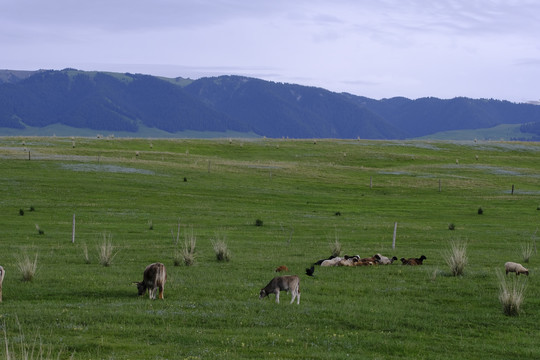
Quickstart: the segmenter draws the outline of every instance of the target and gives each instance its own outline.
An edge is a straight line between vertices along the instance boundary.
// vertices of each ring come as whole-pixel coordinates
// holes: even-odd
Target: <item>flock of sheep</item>
[[[167,277],[165,265],[161,263],[154,263],[147,266],[143,273],[143,280],[139,282],[134,282],[138,289],[139,296],[143,295],[148,291],[149,299],[156,299],[156,292],[159,291],[158,299],[164,299],[164,288]],[[388,265],[393,263],[398,258],[394,256],[391,258],[376,253],[373,257],[367,258],[362,258],[358,255],[350,256],[346,255],[343,257],[332,256],[327,259],[318,260],[311,267],[306,269],[306,275],[313,276],[315,264],[326,267],[333,266],[359,266]],[[265,287],[260,290],[259,300],[271,294],[275,294],[276,303],[279,303],[279,297],[280,291],[291,291],[292,296],[291,303],[296,299],[298,305],[300,301],[300,278],[296,275],[275,276]],[[506,274],[513,272],[517,275],[524,274],[528,276],[530,272],[525,267],[518,263],[512,262],[505,262],[505,269]],[[422,255],[418,258],[400,258],[403,265],[409,265],[413,266],[422,265],[426,257]],[[5,269],[0,265],[0,303],[2,300],[2,286],[5,275]],[[275,272],[281,272],[290,270],[284,265],[275,268]]]
[[[351,256],[345,255],[344,257],[332,256],[326,259],[322,259],[315,262],[310,268],[306,268],[306,275],[313,276],[315,265],[319,265],[324,267],[339,266],[361,266],[384,265],[392,264],[398,258],[394,256],[391,258],[376,253],[373,257],[366,258],[362,258],[358,255]],[[268,284],[268,285],[260,290],[259,300],[271,294],[275,294],[276,303],[279,303],[279,297],[280,291],[291,291],[292,296],[291,305],[296,298],[298,305],[300,301],[300,286],[299,288],[300,278],[296,275],[275,276]],[[506,274],[513,272],[517,275],[524,274],[528,276],[530,272],[525,267],[518,263],[512,262],[505,262],[505,270]],[[426,260],[426,256],[422,255],[418,258],[400,258],[402,265],[408,265],[413,266],[422,265],[424,260]],[[275,269],[275,272],[290,271],[284,264]]]
[[[362,258],[358,255],[351,256],[345,255],[344,257],[332,256],[326,259],[322,259],[315,262],[310,268],[306,268],[306,275],[313,276],[315,264],[325,267],[336,266],[359,266],[384,265],[392,264],[398,258],[394,256],[391,258],[376,253],[373,257],[367,258]],[[275,276],[268,284],[268,285],[260,290],[259,300],[271,294],[275,294],[276,303],[279,303],[279,297],[280,291],[291,291],[292,297],[290,304],[296,299],[298,305],[300,301],[300,291],[299,284],[301,279],[296,275]],[[402,265],[422,265],[426,257],[422,255],[418,258],[401,258]],[[281,272],[290,270],[284,264],[275,269],[275,272]]]

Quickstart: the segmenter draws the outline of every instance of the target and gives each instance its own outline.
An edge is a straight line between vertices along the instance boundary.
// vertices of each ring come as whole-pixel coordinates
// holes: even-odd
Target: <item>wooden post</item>
[[[393,239],[392,245],[392,249],[395,250],[396,235],[397,231],[397,224],[399,223],[395,222],[394,226]]]
[[[76,242],[75,241],[75,226],[76,222],[75,218],[76,218],[75,214],[73,214],[72,232],[72,243]]]
[[[31,160],[31,154],[29,149],[28,156],[28,160]]]
[[[511,194],[513,195],[514,193],[514,184],[512,184]]]

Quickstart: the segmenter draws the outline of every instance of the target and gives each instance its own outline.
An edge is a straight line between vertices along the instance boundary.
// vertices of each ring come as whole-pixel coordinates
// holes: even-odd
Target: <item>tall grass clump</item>
[[[7,328],[5,322],[2,324],[4,335],[4,354],[0,353],[3,357],[2,358],[6,360],[15,360],[19,359],[26,360],[40,359],[38,360],[60,359],[62,355],[62,350],[57,355],[53,355],[52,347],[45,347],[42,342],[40,337],[36,335],[35,337],[28,342],[26,337],[22,332],[20,324],[19,325],[19,334],[14,338],[17,343],[17,345],[10,343],[7,333]],[[68,358],[70,359],[74,359],[74,353]]]
[[[337,233],[334,238],[330,243],[329,246],[330,244],[331,255],[336,257],[339,256],[342,250],[342,245],[338,238]]]
[[[87,245],[86,243],[83,243],[82,247],[83,253],[83,257],[86,264],[90,264],[90,258]]]
[[[465,268],[468,262],[467,251],[466,253],[467,247],[466,242],[458,241],[453,241],[450,245],[450,249],[446,251],[443,256],[447,264],[450,268],[451,273],[455,276],[462,276]]]
[[[17,259],[17,267],[21,274],[23,281],[32,281],[36,274],[37,270],[37,262],[38,254],[36,253],[33,262],[26,253],[22,255]]]
[[[98,247],[98,255],[99,263],[104,266],[107,267],[112,264],[113,260],[117,253],[114,252],[114,247],[111,240],[113,235],[104,233],[103,236],[103,241]]]
[[[193,232],[193,228],[189,233],[186,229],[185,233],[185,237],[184,246],[181,251],[180,255],[183,261],[184,265],[189,266],[194,265],[195,261],[196,238]]]
[[[216,239],[212,241],[213,248],[216,256],[217,261],[229,261],[231,256],[229,249],[224,236],[220,237],[219,235],[216,235]]]
[[[521,307],[524,300],[524,295],[526,287],[526,283],[518,277],[514,276],[506,277],[508,276],[503,275],[502,271],[498,271],[497,275],[499,279],[499,300],[502,306],[503,313],[508,316],[517,316],[521,311]]]
[[[174,266],[179,266],[182,264],[183,260],[182,251],[177,248],[179,247],[175,247],[173,254],[173,262]]]
[[[521,244],[521,253],[523,261],[523,262],[528,263],[534,251],[534,245],[531,243]]]

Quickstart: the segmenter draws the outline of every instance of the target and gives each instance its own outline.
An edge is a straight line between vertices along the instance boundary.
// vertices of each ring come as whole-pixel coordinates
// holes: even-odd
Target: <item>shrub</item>
[[[217,261],[229,261],[231,255],[224,237],[222,238],[218,237],[217,235],[215,242],[213,239],[212,242],[213,247],[216,257]]]
[[[193,230],[192,228],[190,233],[189,234],[186,230],[185,235],[185,239],[184,246],[182,250],[180,255],[183,261],[184,265],[189,266],[193,265],[195,262],[196,236],[193,234]]]
[[[342,250],[342,246],[337,235],[338,234],[336,234],[333,241],[331,241],[329,245],[330,245],[331,255],[336,257],[339,256]]]
[[[117,253],[118,252],[114,253],[114,247],[111,240],[112,237],[110,233],[108,235],[104,233],[103,236],[103,243],[98,246],[98,256],[100,264],[106,267],[111,265],[113,260]]]
[[[448,251],[444,254],[444,258],[447,264],[450,268],[451,273],[455,276],[459,276],[463,275],[464,269],[468,262],[468,258],[466,252],[466,242],[452,242]]]
[[[533,253],[534,249],[534,247],[532,243],[528,243],[521,245],[521,253],[523,261],[523,262],[528,263]]]
[[[480,206],[478,209],[478,214],[481,215],[483,214],[483,210]]]
[[[10,343],[7,332],[7,327],[5,321],[1,326],[4,333],[4,353],[2,358],[8,360],[14,360],[18,359],[29,360],[37,359],[41,360],[52,359],[59,359],[65,356],[61,351],[56,355],[52,354],[52,347],[45,346],[42,342],[39,334],[32,336],[25,336],[22,331],[21,326],[17,317],[17,322],[19,329],[19,333],[12,338],[14,343]],[[74,352],[68,359],[73,360],[75,354]]]
[[[451,223],[448,225],[448,229],[451,230],[455,230],[455,224]]]
[[[19,209],[19,214],[20,216],[24,216],[24,211],[21,207],[21,209]]]
[[[31,212],[35,211],[35,210],[34,206],[30,206],[30,210]]]
[[[82,248],[83,250],[83,254],[84,260],[86,264],[90,264],[91,261],[90,260],[88,249],[86,243],[84,243]]]
[[[17,267],[21,274],[23,281],[32,281],[36,274],[37,270],[37,262],[38,254],[36,254],[33,261],[29,257],[26,253],[17,259]]]
[[[499,285],[499,300],[502,306],[503,313],[508,316],[517,316],[521,311],[521,307],[524,300],[524,294],[526,287],[526,283],[521,279],[524,277],[517,277],[513,276],[507,277],[503,275],[502,271],[498,271]]]
[[[179,249],[177,248],[176,247],[173,253],[173,262],[174,266],[179,266],[182,264],[183,260],[182,254],[181,251],[177,250]]]
[[[153,221],[151,220],[148,221],[148,226],[149,230],[153,230],[154,226],[153,228]]]
[[[255,226],[263,226],[263,221],[261,219],[257,219],[255,222]]]

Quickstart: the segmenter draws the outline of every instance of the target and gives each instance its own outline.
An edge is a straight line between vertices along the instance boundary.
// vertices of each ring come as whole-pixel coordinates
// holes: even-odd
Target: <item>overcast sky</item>
[[[540,0],[528,0],[276,0],[0,0],[0,69],[23,70],[76,68],[83,70],[115,71],[190,78],[235,74],[275,81],[320,87],[337,92],[347,92],[377,99],[404,96],[412,99],[429,96],[448,98],[459,96],[502,99],[518,102],[540,100]]]

